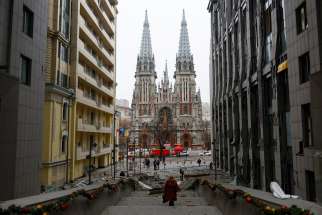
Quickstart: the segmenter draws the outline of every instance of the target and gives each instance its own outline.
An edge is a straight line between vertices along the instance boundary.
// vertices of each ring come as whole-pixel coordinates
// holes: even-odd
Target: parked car
[[[189,156],[189,151],[182,151],[180,154],[180,156]]]
[[[204,152],[200,152],[199,155],[200,156],[211,156],[211,151],[202,151]]]

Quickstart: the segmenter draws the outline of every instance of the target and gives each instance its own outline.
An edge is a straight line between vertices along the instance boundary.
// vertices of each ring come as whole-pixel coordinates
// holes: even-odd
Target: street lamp
[[[92,149],[96,147],[97,145],[96,143],[92,142],[90,142],[90,146],[89,155],[88,154],[87,159],[89,159],[89,168],[88,177],[89,175],[88,185],[92,184],[91,177],[92,167],[91,163],[92,153]]]
[[[113,179],[115,179],[116,175],[116,124],[115,126],[116,117],[118,117],[120,113],[119,111],[115,111],[114,113],[113,128],[113,152],[112,150],[113,154],[113,170],[114,168],[113,175]]]

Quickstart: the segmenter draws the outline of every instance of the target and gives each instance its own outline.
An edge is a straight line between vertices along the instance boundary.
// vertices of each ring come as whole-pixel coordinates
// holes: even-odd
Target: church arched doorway
[[[181,138],[181,142],[185,149],[186,148],[191,148],[192,146],[192,137],[190,133],[184,133]]]

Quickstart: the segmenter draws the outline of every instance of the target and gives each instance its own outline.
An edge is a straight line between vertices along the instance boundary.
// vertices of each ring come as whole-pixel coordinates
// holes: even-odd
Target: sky
[[[174,85],[173,73],[174,75],[176,53],[178,53],[180,32],[183,9],[184,9],[187,22],[191,49],[194,59],[197,89],[200,88],[202,102],[209,102],[209,56],[210,34],[210,15],[207,10],[208,0],[119,0],[118,6],[117,35],[117,99],[126,99],[131,103],[135,80],[134,76],[136,68],[136,62],[138,53],[139,53],[145,14],[146,9],[148,12],[148,16],[152,41],[152,47],[155,58],[156,70],[158,77],[157,84],[162,80],[166,59],[168,63],[169,77]]]

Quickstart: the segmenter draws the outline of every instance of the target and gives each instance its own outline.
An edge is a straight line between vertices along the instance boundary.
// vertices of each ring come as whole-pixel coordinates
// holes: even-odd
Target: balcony
[[[83,91],[79,89],[77,89],[76,92],[76,101],[83,104],[84,105],[100,110],[104,112],[109,112],[107,113],[113,114],[114,113],[114,109],[112,105],[108,105],[102,104],[101,100],[99,99],[94,100],[90,98],[85,96]]]
[[[91,3],[89,4],[96,5],[96,7],[93,7],[96,13],[100,14],[99,18],[96,16],[88,4],[86,0],[81,0],[81,5],[88,17],[89,15],[90,17],[101,30],[102,31],[103,31],[111,38],[109,35],[112,34],[114,35],[114,30],[115,26],[111,24],[107,17],[106,15],[104,16],[101,11],[97,12],[97,3],[92,2],[92,0],[88,2]],[[82,13],[82,10],[81,11]]]
[[[83,121],[82,119],[78,119],[77,126],[77,131],[85,132],[98,133],[111,133],[112,131],[113,130],[109,127],[103,126],[102,123],[98,122],[96,122],[93,124],[88,124],[84,122]]]
[[[113,50],[114,50],[114,41],[109,37],[105,37],[94,35],[94,33],[92,29],[90,29],[90,27],[88,23],[82,18],[80,20],[80,36],[81,36],[88,41],[89,41],[94,44],[95,44],[97,50],[101,51],[102,53],[110,62],[112,65],[114,62],[114,56],[108,52],[106,48],[103,44],[103,42],[105,42],[105,45],[109,48]],[[103,41],[100,41],[105,39],[106,41],[101,42]]]
[[[100,92],[105,94],[111,97],[114,97],[114,92],[113,88],[109,88],[102,83],[103,81],[97,78],[94,78],[89,75],[85,72],[85,68],[79,65],[78,68],[79,68],[78,70],[79,72],[77,73],[80,78],[84,81],[91,85],[93,87],[100,91]]]
[[[107,9],[111,16],[116,17],[116,12],[115,7],[111,4],[110,0],[103,0],[103,4],[105,4],[107,8]],[[115,3],[114,1],[113,3]]]
[[[89,64],[93,67],[98,71],[102,71],[106,76],[112,80],[114,80],[114,73],[109,70],[104,66],[103,65],[101,61],[96,58],[87,50],[86,49],[84,44],[83,42],[80,48],[80,57],[79,55],[80,60],[84,60],[87,64]]]
[[[115,26],[114,22],[110,19],[111,18],[107,16],[106,11],[103,10],[105,9],[101,7],[100,2],[107,2],[104,0],[96,0],[92,1],[92,0],[87,2],[91,3],[94,10],[101,15],[101,19],[102,17],[109,25],[112,31],[115,32]],[[106,6],[108,6],[107,3]]]

